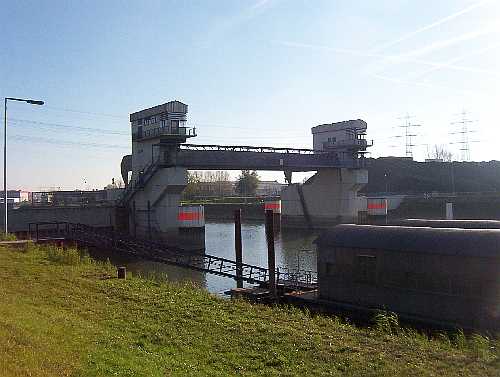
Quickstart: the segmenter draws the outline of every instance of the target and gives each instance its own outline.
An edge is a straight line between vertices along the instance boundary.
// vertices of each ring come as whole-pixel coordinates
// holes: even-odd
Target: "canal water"
[[[149,276],[153,275],[166,277],[168,280],[180,282],[191,282],[214,293],[221,293],[236,286],[236,282],[232,279],[170,265],[138,259],[136,260],[115,254],[108,254],[107,256],[113,264],[125,265],[134,275]],[[279,269],[316,271],[316,254],[313,242],[318,233],[314,231],[295,229],[282,229],[275,237],[276,265]],[[267,268],[267,248],[265,232],[265,226],[264,222],[242,222],[243,262]],[[234,224],[230,222],[217,221],[206,223],[205,233],[206,253],[234,260],[235,256],[234,243]]]

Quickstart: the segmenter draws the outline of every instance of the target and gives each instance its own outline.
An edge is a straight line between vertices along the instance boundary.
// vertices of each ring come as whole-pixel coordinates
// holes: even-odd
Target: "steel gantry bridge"
[[[242,146],[203,145],[189,144],[180,144],[178,150],[173,153],[160,154],[160,163],[164,166],[179,166],[195,170],[241,170],[296,171],[294,172],[313,171],[328,168],[361,168],[365,159],[344,158],[341,154],[310,149],[268,147]]]
[[[266,284],[269,279],[269,270],[263,267],[244,263],[238,265],[236,261],[205,253],[187,252],[181,248],[165,246],[164,244],[149,240],[136,239],[108,228],[93,227],[88,225],[64,222],[29,223],[29,237],[35,241],[40,240],[49,241],[66,240],[74,242],[78,245],[93,247],[97,249],[111,251],[134,257],[186,268],[238,280],[252,284]],[[289,286],[307,288],[314,288],[317,284],[317,274],[311,271],[290,271],[277,268],[275,274],[278,284]]]
[[[132,159],[131,155],[124,156],[121,166],[122,177],[127,187],[120,203],[124,205],[131,199],[136,191],[144,188],[149,180],[162,168],[181,167],[190,170],[251,170],[284,171],[287,182],[291,183],[292,172],[298,172],[317,171],[322,169],[339,168],[359,169],[365,167],[365,159],[363,153],[356,153],[356,158],[349,154],[309,149],[254,146],[232,146],[214,145],[180,144],[175,145],[158,143],[153,145],[151,151],[151,161],[134,181],[128,182],[128,172],[132,170]]]

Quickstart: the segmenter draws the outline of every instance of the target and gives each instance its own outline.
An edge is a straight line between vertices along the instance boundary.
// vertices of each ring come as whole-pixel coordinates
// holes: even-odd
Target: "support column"
[[[241,279],[242,275],[242,248],[241,225],[241,209],[234,210],[235,241],[235,252],[236,268],[237,284],[237,288],[243,288],[243,280]]]
[[[366,199],[358,196],[358,192],[368,181],[368,171],[364,169],[333,168],[320,170],[316,174],[303,184],[293,184],[283,189],[281,193],[282,207],[282,226],[311,227],[328,227],[344,222],[354,222],[358,219],[358,211],[366,209]]]
[[[274,231],[273,210],[266,210],[266,236],[268,252],[268,260],[269,282],[269,287],[270,293],[273,298],[277,298],[276,272],[275,260],[274,235]]]

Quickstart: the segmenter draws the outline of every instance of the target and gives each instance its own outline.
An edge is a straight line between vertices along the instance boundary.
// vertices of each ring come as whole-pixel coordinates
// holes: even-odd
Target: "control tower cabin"
[[[365,138],[368,124],[364,121],[359,119],[319,125],[311,129],[313,136],[313,149],[317,151],[325,151],[335,153],[339,160],[344,161],[357,159],[359,155],[365,153],[368,146],[369,146]]]
[[[144,171],[154,162],[158,160],[160,151],[160,146],[172,145],[173,147],[185,142],[189,138],[196,136],[195,128],[186,127],[188,105],[178,101],[171,101],[166,103],[146,109],[130,114],[130,119],[132,131],[132,182],[136,179],[139,173]]]

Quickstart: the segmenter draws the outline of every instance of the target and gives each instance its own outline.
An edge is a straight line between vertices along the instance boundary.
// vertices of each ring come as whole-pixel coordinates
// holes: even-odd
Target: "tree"
[[[259,181],[259,177],[256,171],[242,170],[241,175],[240,175],[236,184],[236,191],[242,196],[254,196],[256,192],[258,185]]]
[[[445,162],[451,162],[453,158],[453,155],[445,146],[441,145],[434,145],[432,149],[427,151],[427,155],[429,159],[432,159]]]
[[[190,200],[194,198],[198,193],[199,189],[199,185],[201,181],[201,178],[202,174],[198,172],[193,172],[187,171],[187,184],[182,194],[183,195],[183,199]]]

